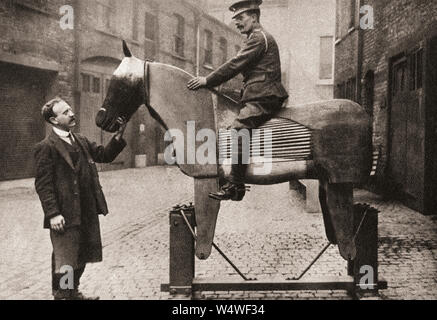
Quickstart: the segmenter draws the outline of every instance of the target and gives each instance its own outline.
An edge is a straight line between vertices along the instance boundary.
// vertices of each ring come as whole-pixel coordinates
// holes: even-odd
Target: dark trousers
[[[243,146],[243,141],[251,141],[253,130],[259,127],[272,118],[272,115],[279,111],[285,99],[272,97],[264,99],[265,100],[245,102],[243,107],[240,111],[239,115],[230,128],[233,129],[239,134],[237,156],[238,160],[236,163],[232,162],[231,171],[229,179],[231,183],[240,185],[244,184],[248,164],[250,157],[250,146]],[[247,155],[244,150],[249,150]]]
[[[72,297],[78,290],[80,284],[80,280],[85,270],[85,266],[77,269],[73,270],[74,274],[73,275],[73,289],[61,289],[61,283],[62,277],[67,274],[61,273],[56,273],[55,258],[54,253],[52,253],[52,292],[54,297],[60,299],[68,299]]]

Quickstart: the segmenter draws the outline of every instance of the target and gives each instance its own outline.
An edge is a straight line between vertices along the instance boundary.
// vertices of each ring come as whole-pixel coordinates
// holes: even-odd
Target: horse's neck
[[[192,76],[181,69],[167,65],[158,63],[149,63],[148,70],[149,104],[159,116],[165,124],[168,129],[178,129],[186,134],[187,123],[195,123],[196,127],[196,131],[203,129],[210,129],[216,131],[216,126],[213,97],[210,91],[203,89],[196,91],[191,91],[187,88],[187,84]]]
[[[214,106],[215,107],[215,111],[217,122],[217,127],[220,131],[220,129],[226,129],[230,127],[233,123],[237,117],[241,108],[239,103],[223,95],[219,94],[215,98],[216,102]]]

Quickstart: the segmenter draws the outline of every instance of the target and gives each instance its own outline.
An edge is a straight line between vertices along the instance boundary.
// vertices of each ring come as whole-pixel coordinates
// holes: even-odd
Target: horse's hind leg
[[[323,213],[328,240],[334,244],[338,244],[339,250],[342,257],[347,260],[355,259],[356,253],[356,249],[353,232],[353,184],[346,183],[332,184],[325,181],[321,181],[320,201]]]
[[[329,242],[335,245],[339,244],[338,243],[333,225],[326,201],[326,193],[325,189],[321,184],[319,187],[319,199],[322,212],[325,229],[326,235],[328,239]]]

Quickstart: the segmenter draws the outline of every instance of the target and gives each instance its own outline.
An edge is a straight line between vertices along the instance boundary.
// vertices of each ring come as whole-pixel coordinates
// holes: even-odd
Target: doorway
[[[424,188],[425,178],[425,105],[423,84],[424,68],[424,48],[417,47],[406,54],[402,54],[390,60],[390,130],[389,135],[390,141],[388,165],[388,178],[391,188],[392,196],[400,199],[408,206],[421,212],[425,210],[425,192]]]

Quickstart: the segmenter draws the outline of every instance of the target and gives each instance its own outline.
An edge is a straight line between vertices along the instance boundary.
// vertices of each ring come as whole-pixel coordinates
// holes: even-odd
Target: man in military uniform
[[[239,31],[247,36],[244,47],[237,55],[206,77],[196,77],[189,81],[188,86],[189,90],[197,90],[203,87],[216,87],[240,74],[244,75],[244,82],[241,99],[242,107],[238,116],[231,128],[243,133],[248,131],[251,136],[251,130],[257,128],[270,119],[272,115],[281,108],[288,95],[281,82],[281,66],[278,46],[274,38],[263,29],[260,23],[260,5],[263,0],[251,0],[247,1],[240,1],[234,4],[229,8],[233,13],[233,19]],[[238,163],[233,163],[229,181],[216,193],[211,193],[210,197],[217,200],[228,200],[241,201],[245,194],[244,179],[248,164],[243,164],[242,145],[242,140],[249,141],[245,139],[238,139]]]

